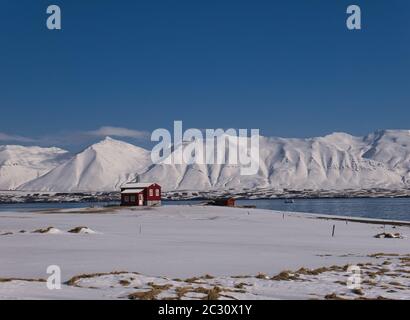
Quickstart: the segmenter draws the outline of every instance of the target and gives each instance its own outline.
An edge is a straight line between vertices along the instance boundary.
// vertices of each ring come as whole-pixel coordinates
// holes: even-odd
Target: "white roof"
[[[127,189],[123,191],[122,190],[121,194],[130,194],[139,193],[143,191],[145,189]]]
[[[155,183],[141,183],[129,182],[131,183],[126,183],[121,186],[121,188],[145,188],[150,186],[154,184]]]

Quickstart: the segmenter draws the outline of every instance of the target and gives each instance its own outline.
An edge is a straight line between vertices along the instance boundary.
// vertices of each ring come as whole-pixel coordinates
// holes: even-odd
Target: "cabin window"
[[[124,196],[124,202],[129,202],[129,196]]]
[[[155,194],[157,197],[161,194],[159,194],[159,189],[155,189]]]
[[[130,202],[135,202],[136,200],[136,199],[135,195],[131,195],[130,198]]]
[[[153,196],[153,189],[149,189],[149,196]]]
[[[139,200],[143,200],[143,195],[141,194],[139,194]]]

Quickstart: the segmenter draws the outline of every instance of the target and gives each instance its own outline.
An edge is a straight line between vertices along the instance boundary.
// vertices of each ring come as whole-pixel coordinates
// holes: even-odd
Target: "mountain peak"
[[[124,142],[116,139],[111,138],[110,136],[106,136],[106,137],[98,142],[96,143],[110,143],[115,142],[113,143],[120,142]]]
[[[144,149],[126,142],[107,137],[102,140],[90,146],[76,155],[68,161],[56,167],[45,175],[31,181],[19,187],[22,190],[31,190],[54,191],[60,190],[73,191],[112,191],[119,190],[119,186],[135,177],[135,175],[144,172],[151,164],[150,152]]]
[[[88,150],[99,150],[105,152],[112,152],[115,154],[119,152],[119,151],[124,152],[127,150],[132,153],[138,150],[139,152],[144,153],[148,153],[149,151],[145,149],[130,143],[120,140],[114,139],[108,136],[107,135],[104,139],[91,145],[83,151]]]
[[[113,146],[114,147],[119,146],[132,145],[128,143],[123,141],[114,139],[108,136],[105,137],[105,138],[89,146],[87,149],[92,149],[104,147],[105,148]]]
[[[262,141],[259,159],[260,169],[255,176],[241,176],[239,167],[227,164],[207,165],[198,164],[181,166],[152,163],[149,151],[124,141],[114,139],[108,136],[57,166],[47,173],[20,186],[18,190],[53,191],[118,191],[121,184],[134,178],[136,174],[140,175],[141,181],[155,181],[162,185],[164,190],[205,190],[211,188],[229,188],[238,189],[262,186],[281,189],[285,188],[304,189],[326,189],[390,187],[399,188],[410,186],[410,130],[382,130],[365,137],[357,137],[344,133],[337,132],[323,137],[301,139],[273,138],[266,138]],[[34,155],[10,158],[8,154],[3,170],[21,170],[21,177],[26,175],[17,164],[29,161],[38,166],[38,156]],[[13,181],[2,187],[15,186],[21,181]],[[188,143],[182,145],[181,148],[189,147]],[[9,176],[16,176],[14,172]]]

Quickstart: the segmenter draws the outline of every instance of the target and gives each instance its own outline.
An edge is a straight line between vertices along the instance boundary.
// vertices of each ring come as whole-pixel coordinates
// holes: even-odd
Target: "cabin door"
[[[138,204],[139,206],[143,206],[143,194],[139,194],[138,197]]]

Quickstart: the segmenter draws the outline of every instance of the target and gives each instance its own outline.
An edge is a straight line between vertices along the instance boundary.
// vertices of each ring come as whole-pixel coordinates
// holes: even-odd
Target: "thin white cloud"
[[[86,134],[99,137],[112,136],[117,137],[130,138],[141,139],[146,138],[150,135],[149,134],[148,132],[119,127],[105,126],[103,126],[96,130],[90,131],[85,132]]]
[[[30,138],[17,135],[12,135],[0,132],[0,141],[7,141],[20,142],[25,143],[34,142],[37,140]]]
[[[82,146],[91,144],[96,142],[96,140],[110,136],[114,138],[120,138],[133,140],[134,139],[142,142],[149,141],[150,133],[146,131],[142,131],[119,127],[109,126],[102,126],[102,127],[89,131],[71,131],[59,132],[52,134],[48,134],[31,138],[23,136],[4,133],[0,131],[0,145],[9,143],[29,145],[50,146],[57,146],[61,147],[68,146]]]

